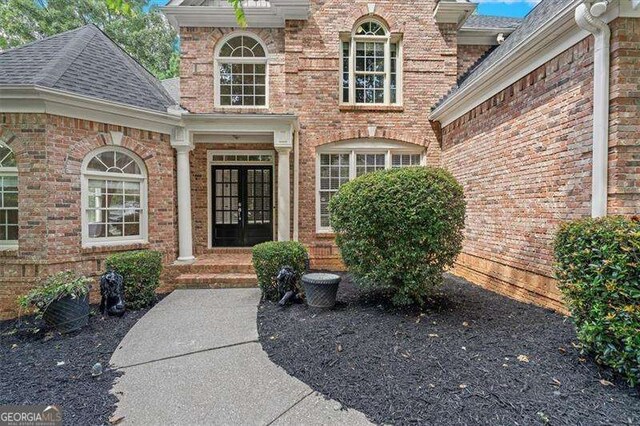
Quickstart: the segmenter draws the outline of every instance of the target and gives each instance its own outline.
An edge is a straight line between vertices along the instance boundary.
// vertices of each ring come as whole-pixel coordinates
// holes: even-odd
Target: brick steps
[[[180,288],[248,288],[257,287],[258,281],[252,264],[251,249],[239,248],[241,249],[232,248],[228,249],[214,249],[211,253],[200,255],[194,263],[190,264],[172,266],[175,275],[174,282],[175,287]]]
[[[230,273],[186,273],[178,276],[175,281],[178,288],[211,288],[215,289],[226,288],[252,288],[257,287],[258,282],[256,274]]]

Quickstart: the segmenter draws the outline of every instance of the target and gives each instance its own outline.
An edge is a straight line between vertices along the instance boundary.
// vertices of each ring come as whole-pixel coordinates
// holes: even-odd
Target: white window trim
[[[340,36],[340,63],[339,94],[340,104],[346,106],[361,106],[374,108],[377,106],[403,106],[403,45],[401,35],[395,34],[391,34],[388,28],[379,20],[367,18],[358,21],[354,27],[352,33]],[[356,102],[355,73],[356,42],[385,42],[385,72],[384,103],[360,103]],[[373,36],[369,35],[361,36],[355,34],[358,28],[366,22],[377,22],[386,32],[386,36]],[[349,43],[349,101],[345,102],[344,98],[343,75],[344,52],[343,45],[344,41]],[[391,95],[391,53],[390,46],[392,43],[397,45],[396,60],[396,102],[391,103],[390,99]],[[383,74],[383,72],[360,72],[357,74]]]
[[[421,155],[420,166],[426,166],[426,150],[422,147],[412,147],[405,144],[389,141],[374,141],[348,141],[321,147],[316,152],[315,188],[316,206],[316,233],[321,234],[332,234],[334,230],[330,227],[322,226],[321,221],[320,181],[321,175],[321,163],[320,159],[322,154],[349,154],[349,181],[353,180],[356,176],[356,154],[385,154],[385,170],[392,170],[392,156],[396,154],[406,154]]]
[[[211,173],[213,165],[257,165],[270,166],[273,168],[274,180],[272,183],[272,210],[273,236],[277,235],[277,204],[277,185],[274,184],[277,177],[275,166],[276,151],[262,150],[208,150],[207,153],[207,247],[210,249],[214,248],[212,238],[213,230],[212,226],[213,216],[212,193],[213,177]],[[240,161],[231,161],[227,162],[213,161],[213,157],[221,155],[268,155],[272,157],[272,162]]]
[[[0,240],[0,251],[8,251],[18,249],[18,240]],[[18,171],[17,167],[0,167],[0,176],[18,177]],[[20,194],[18,189],[18,222],[20,215]]]
[[[269,109],[270,79],[269,52],[265,43],[255,34],[248,31],[235,31],[228,34],[217,42],[214,52],[214,104],[215,108],[228,109]],[[222,63],[243,64],[265,64],[265,105],[261,106],[255,105],[241,105],[237,106],[231,105],[221,105],[220,98],[220,73],[219,66],[222,61]],[[219,54],[221,49],[229,40],[239,36],[246,36],[251,38],[260,43],[265,53],[265,58],[220,58]]]
[[[81,171],[81,213],[82,235],[82,248],[114,246],[119,246],[133,244],[144,244],[148,243],[148,174],[144,162],[133,152],[127,149],[116,146],[106,146],[92,151],[86,155],[83,161]],[[140,203],[142,211],[140,217],[140,236],[135,236],[112,237],[98,238],[90,238],[88,230],[89,226],[87,218],[88,200],[88,183],[90,179],[109,180],[109,179],[140,183]],[[87,171],[87,167],[89,163],[95,156],[107,151],[113,151],[120,152],[129,156],[136,161],[141,171],[142,175],[121,174],[105,172]]]

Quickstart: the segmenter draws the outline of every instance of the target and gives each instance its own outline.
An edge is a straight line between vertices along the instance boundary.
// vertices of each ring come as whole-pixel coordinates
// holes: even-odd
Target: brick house
[[[233,10],[223,0],[172,0],[162,10],[180,34],[182,56],[180,78],[159,82],[92,25],[0,53],[0,196],[0,315],[15,315],[14,297],[25,292],[39,277],[68,268],[93,276],[104,269],[104,257],[113,252],[142,248],[161,250],[166,257],[165,290],[175,285],[209,284],[220,272],[241,273],[235,268],[210,270],[216,257],[241,255],[245,248],[269,240],[299,240],[309,247],[313,268],[341,268],[326,209],[329,199],[343,183],[364,173],[387,168],[427,165],[442,166],[452,171],[465,187],[468,203],[466,243],[454,271],[478,284],[522,300],[563,309],[551,272],[551,239],[558,224],[567,219],[602,214],[638,214],[640,209],[640,117],[639,112],[640,2],[633,0],[602,2],[589,9],[582,0],[545,0],[522,21],[473,15],[476,5],[465,0],[346,1],[342,0],[246,0],[247,29],[237,29]]]

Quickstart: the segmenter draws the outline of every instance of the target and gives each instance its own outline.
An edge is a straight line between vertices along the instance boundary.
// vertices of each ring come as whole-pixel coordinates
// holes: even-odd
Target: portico
[[[292,187],[292,168],[297,175],[297,165],[292,163],[295,137],[298,130],[298,121],[294,115],[259,114],[184,114],[181,127],[176,127],[171,138],[171,144],[176,152],[178,219],[179,263],[189,263],[194,261],[198,253],[205,253],[209,250],[226,247],[248,247],[267,240],[287,241],[291,239]],[[294,199],[293,211],[298,209]]]

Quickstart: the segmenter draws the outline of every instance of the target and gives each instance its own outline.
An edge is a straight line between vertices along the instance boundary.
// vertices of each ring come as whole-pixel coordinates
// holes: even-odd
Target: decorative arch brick
[[[377,127],[374,136],[370,136],[369,127],[363,128],[331,132],[327,133],[322,139],[318,141],[316,148],[329,144],[347,140],[358,139],[384,139],[416,145],[424,147],[428,147],[428,140],[418,135],[408,135],[400,131]]]

